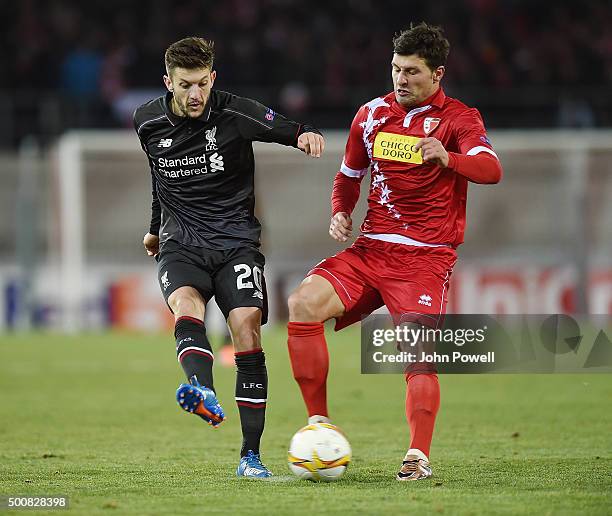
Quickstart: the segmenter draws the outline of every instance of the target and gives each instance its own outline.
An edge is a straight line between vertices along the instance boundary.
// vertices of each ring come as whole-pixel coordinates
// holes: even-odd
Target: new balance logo
[[[209,159],[210,161],[210,167],[212,171],[224,171],[224,161],[223,156],[219,155],[216,151],[215,153],[211,155]]]
[[[158,148],[159,147],[169,148],[171,146],[173,139],[169,138],[167,139],[161,139],[158,144]]]
[[[424,294],[420,296],[418,303],[426,306],[431,307],[432,305],[431,300],[432,302],[432,297],[426,294]]]
[[[263,293],[259,291],[254,291],[252,297],[254,298],[258,298],[262,300],[263,300]]]

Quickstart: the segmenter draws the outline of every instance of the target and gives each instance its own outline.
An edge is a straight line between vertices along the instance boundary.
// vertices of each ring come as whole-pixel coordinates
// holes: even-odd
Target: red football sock
[[[294,377],[298,383],[308,411],[308,416],[317,415],[328,416],[326,393],[326,383],[329,366],[329,359],[323,324],[319,322],[288,322],[288,349]]]
[[[429,457],[430,449],[434,428],[435,420],[440,404],[440,390],[437,374],[427,374],[411,373],[406,376],[407,387],[406,398],[406,414],[410,430],[411,437],[410,448],[415,448],[420,450]]]

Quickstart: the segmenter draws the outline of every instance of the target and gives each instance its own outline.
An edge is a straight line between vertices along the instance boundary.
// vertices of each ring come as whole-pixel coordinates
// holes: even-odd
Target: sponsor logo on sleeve
[[[490,140],[489,140],[487,136],[480,136],[480,138],[479,139],[484,143],[490,146],[492,146],[492,144]]]
[[[276,113],[270,108],[268,108],[265,115],[265,119],[269,121],[273,121],[275,117]]]

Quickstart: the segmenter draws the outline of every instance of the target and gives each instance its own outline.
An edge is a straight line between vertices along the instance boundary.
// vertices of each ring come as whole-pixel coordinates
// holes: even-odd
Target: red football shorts
[[[336,331],[361,320],[384,304],[393,316],[396,324],[414,321],[429,327],[437,328],[440,324],[446,309],[449,280],[456,260],[456,251],[448,247],[420,247],[382,241],[360,236],[353,245],[338,254],[324,260],[315,266],[307,275],[316,274],[328,280],[333,286],[345,307],[345,314],[336,321]]]

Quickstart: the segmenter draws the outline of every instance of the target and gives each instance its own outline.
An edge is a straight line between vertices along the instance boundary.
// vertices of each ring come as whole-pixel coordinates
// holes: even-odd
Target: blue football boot
[[[261,478],[271,478],[272,474],[270,471],[261,461],[260,455],[255,453],[251,450],[249,450],[246,456],[242,457],[238,466],[236,473],[237,476],[242,477],[263,479]]]
[[[190,384],[181,384],[177,390],[176,397],[179,404],[185,411],[199,415],[202,419],[215,428],[221,424],[225,419],[223,410],[218,401],[214,392],[210,389],[200,385],[195,374],[189,380]]]

